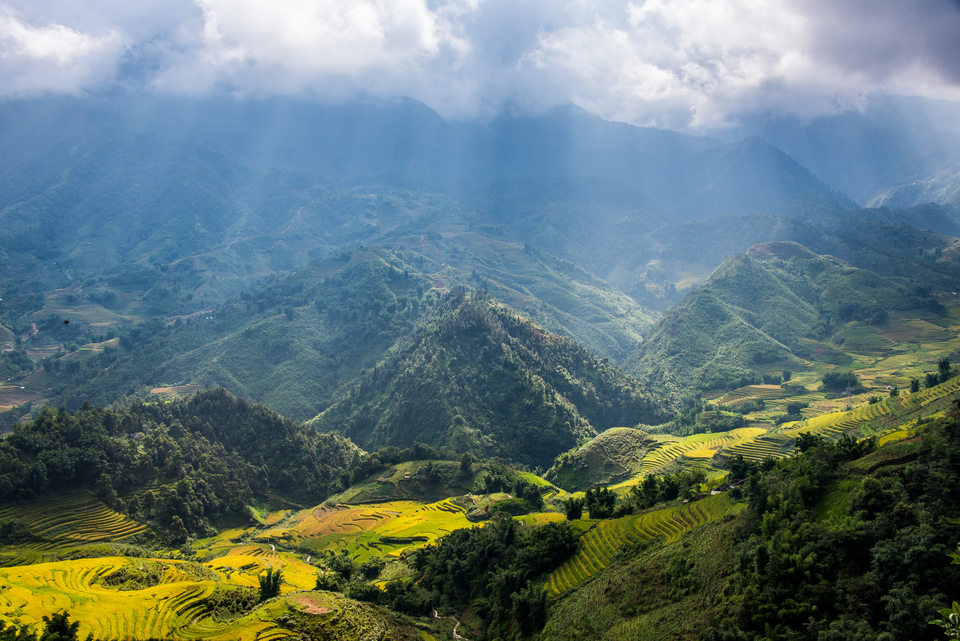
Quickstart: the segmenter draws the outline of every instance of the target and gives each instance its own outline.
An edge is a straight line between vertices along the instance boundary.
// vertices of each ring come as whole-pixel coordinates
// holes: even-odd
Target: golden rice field
[[[281,550],[266,537],[246,543],[235,541],[252,537],[254,528],[228,530],[195,546],[202,563],[179,560],[108,557],[28,564],[37,558],[18,557],[22,565],[0,568],[0,620],[39,624],[43,616],[65,609],[81,625],[80,634],[104,638],[146,639],[150,638],[270,641],[295,634],[274,622],[292,609],[326,617],[332,638],[340,638],[338,625],[361,625],[362,630],[380,629],[384,624],[375,611],[337,595],[309,592],[315,585],[317,569],[307,556]],[[445,500],[434,504],[406,502],[357,507],[320,509],[291,514],[283,512],[271,513],[267,523],[300,525],[310,537],[316,537],[334,549],[353,544],[359,558],[424,544],[458,528],[474,525],[465,519],[464,509]],[[122,540],[145,527],[110,510],[89,493],[77,493],[54,500],[3,508],[0,518],[16,517],[35,535],[43,534],[47,553],[92,541]],[[239,619],[227,623],[212,619],[206,601],[218,587],[258,587],[260,574],[270,567],[284,570],[280,599],[266,603]],[[120,589],[107,585],[102,578],[123,569],[143,574],[144,564],[158,571],[155,579],[138,589]],[[402,545],[379,541],[391,536],[418,540]],[[562,515],[539,515],[537,520],[546,522]]]
[[[601,521],[582,537],[580,548],[575,555],[549,575],[545,586],[549,596],[557,597],[607,568],[618,551],[625,546],[648,542],[661,538],[668,544],[678,540],[682,534],[739,509],[726,494],[718,494],[691,503],[618,519]]]
[[[107,557],[40,564],[0,569],[0,619],[20,621],[29,624],[39,623],[43,616],[66,609],[74,620],[81,622],[80,635],[92,634],[98,638],[239,639],[253,641],[268,641],[294,635],[292,631],[281,628],[272,620],[292,607],[297,608],[299,598],[294,591],[312,588],[315,571],[310,570],[310,585],[304,586],[297,568],[288,559],[274,558],[284,570],[283,594],[292,596],[268,603],[239,619],[228,623],[216,621],[210,617],[205,600],[221,585],[226,583],[221,570],[204,578],[186,562],[174,560],[147,561],[120,557]],[[162,563],[163,573],[158,584],[142,589],[121,591],[103,584],[100,579],[120,569],[146,563]],[[261,557],[236,555],[236,562],[247,565],[246,576],[255,571]],[[231,581],[230,585],[248,585],[249,581]],[[325,599],[325,595],[313,594],[309,598]],[[338,597],[330,594],[328,599],[336,601]]]
[[[613,486],[613,488],[624,488],[636,485],[647,476],[661,472],[664,468],[681,458],[693,461],[707,461],[718,453],[728,454],[731,449],[754,442],[768,431],[764,428],[752,427],[746,427],[724,432],[698,434],[679,439],[662,439],[658,445],[647,453],[641,461],[639,473],[631,479]]]
[[[319,553],[327,551],[336,552],[346,549],[353,558],[362,561],[374,556],[390,555],[397,556],[406,549],[426,545],[455,530],[477,525],[466,518],[466,509],[446,499],[435,503],[425,504],[413,501],[397,501],[358,506],[324,506],[302,511],[287,519],[278,527],[267,529],[257,537],[257,541],[274,541],[293,546],[309,540],[309,547]]]
[[[112,510],[89,492],[80,491],[45,500],[25,503],[0,509],[0,518],[16,518],[39,540],[20,547],[50,550],[58,545],[106,541],[120,541],[145,531],[146,526]]]
[[[960,377],[955,377],[939,385],[912,394],[904,393],[897,397],[885,398],[874,404],[866,404],[848,411],[830,413],[819,415],[798,423],[785,430],[784,435],[795,437],[805,433],[817,434],[828,438],[835,437],[857,430],[864,436],[869,436],[874,433],[869,427],[870,422],[890,413],[898,407],[916,409],[960,390]]]
[[[760,399],[767,400],[774,400],[790,396],[791,393],[783,389],[778,385],[749,385],[729,391],[711,402],[720,405],[731,405],[750,400]]]
[[[780,458],[789,454],[790,448],[788,444],[785,440],[766,437],[761,436],[751,440],[739,443],[724,449],[724,454],[731,457],[741,456],[748,461],[761,461],[767,458]]]
[[[889,322],[877,330],[882,337],[895,342],[936,343],[948,341],[956,337],[948,331],[936,325],[920,319],[913,319],[909,320],[897,320]]]
[[[160,584],[147,589],[123,592],[100,585],[98,581],[101,577],[141,560],[113,557],[48,563],[0,569],[0,579],[5,587],[0,593],[0,617],[8,620],[18,618],[25,623],[38,623],[42,616],[64,609],[69,611],[73,619],[82,622],[81,634],[93,633],[97,638],[162,638],[170,636],[191,608],[214,591],[216,584],[211,581],[198,581],[178,569],[182,562],[165,561],[166,571]]]

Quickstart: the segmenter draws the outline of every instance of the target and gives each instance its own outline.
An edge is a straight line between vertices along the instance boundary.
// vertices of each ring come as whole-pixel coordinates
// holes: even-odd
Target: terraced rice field
[[[682,456],[690,464],[708,466],[706,462],[719,452],[727,453],[730,448],[742,444],[752,442],[768,431],[763,428],[747,427],[721,433],[698,434],[681,439],[675,437],[668,439],[661,439],[659,444],[642,458],[639,474],[629,480],[612,486],[613,490],[635,485],[648,475],[656,474]]]
[[[793,437],[806,433],[816,434],[825,438],[836,438],[843,434],[848,433],[879,417],[890,413],[899,399],[888,398],[873,404],[869,404],[844,412],[834,412],[813,417],[785,431],[784,434]]]
[[[789,396],[790,392],[784,390],[778,385],[748,385],[730,391],[712,402],[716,404],[727,406],[754,399],[775,400]]]
[[[684,453],[684,457],[688,459],[712,459],[716,454],[718,450],[712,449],[698,449],[696,450],[688,451]]]
[[[619,550],[628,545],[652,541],[660,537],[668,544],[678,540],[683,533],[717,519],[739,508],[733,504],[725,493],[683,505],[613,520],[601,521],[581,538],[581,546],[577,553],[549,576],[545,586],[549,596],[557,597],[605,569]]]
[[[151,393],[159,396],[166,400],[174,400],[181,397],[188,396],[206,388],[200,384],[188,384],[186,385],[167,387],[152,388]]]
[[[74,291],[70,289],[61,289],[45,295],[44,309],[34,314],[32,318],[36,320],[41,320],[53,316],[67,319],[74,318],[82,320],[92,326],[101,329],[113,324],[124,321],[121,317],[98,304],[77,298]]]
[[[118,591],[99,584],[98,579],[138,560],[123,558],[96,558],[0,569],[0,581],[6,587],[0,594],[0,617],[8,620],[18,616],[23,623],[38,623],[42,616],[64,609],[69,610],[72,618],[82,622],[81,637],[91,633],[98,638],[167,638],[178,623],[203,605],[198,603],[213,592],[217,584],[209,581],[196,581],[178,569],[178,561],[164,561],[168,569],[159,585],[142,590]]]
[[[18,518],[34,536],[45,541],[31,544],[39,549],[55,547],[57,542],[74,543],[123,540],[146,530],[146,526],[112,510],[89,492],[75,492],[57,498],[11,506],[0,509],[0,518]]]
[[[655,473],[681,456],[685,456],[689,452],[708,450],[716,450],[738,439],[731,433],[699,435],[679,441],[669,441],[657,446],[646,454],[641,462],[640,475],[644,476]]]
[[[145,562],[140,559],[113,557],[69,561],[0,569],[0,582],[5,587],[0,593],[0,619],[9,621],[15,618],[26,624],[38,624],[43,616],[67,608],[73,619],[82,623],[79,632],[81,637],[91,634],[98,638],[133,639],[165,638],[188,639],[241,639],[245,641],[271,641],[295,634],[277,625],[273,620],[287,611],[288,605],[282,600],[270,603],[231,623],[220,623],[209,618],[205,601],[219,585],[217,581],[196,579],[183,570],[185,562],[168,560],[152,562],[164,564],[166,571],[157,585],[139,590],[120,591],[100,584],[99,579],[123,567]],[[295,573],[289,565],[284,565],[284,592],[290,592],[287,577]],[[311,587],[314,573],[311,569]]]
[[[942,398],[951,393],[960,390],[960,376],[955,376],[945,382],[928,389],[901,397],[904,405],[911,408],[920,407],[938,399]]]
[[[347,550],[353,558],[362,561],[374,556],[398,555],[405,549],[425,545],[455,530],[478,525],[466,519],[466,509],[446,499],[429,505],[411,501],[399,501],[359,506],[320,507],[312,510],[305,510],[288,519],[279,527],[267,530],[257,537],[261,541],[277,540],[289,545],[296,545],[306,541],[309,547],[317,552]]]
[[[885,326],[878,328],[879,335],[896,342],[931,343],[945,342],[956,337],[943,328],[923,320],[913,319],[911,320],[896,320],[888,322]]]
[[[286,552],[279,552],[267,545],[245,545],[231,548],[227,554],[203,564],[216,572],[224,581],[233,585],[255,587],[259,585],[259,573],[269,568],[279,568],[283,570],[284,584],[291,589],[308,590],[314,588],[317,570],[302,558]]]
[[[733,445],[724,449],[724,454],[733,457],[740,456],[749,461],[761,461],[767,458],[782,458],[788,454],[786,444],[781,440],[777,440],[770,438],[759,437],[754,439]]]
[[[845,351],[874,356],[885,356],[893,353],[898,341],[890,336],[879,333],[875,326],[859,322],[851,322],[840,329],[833,337],[833,342],[842,346]]]

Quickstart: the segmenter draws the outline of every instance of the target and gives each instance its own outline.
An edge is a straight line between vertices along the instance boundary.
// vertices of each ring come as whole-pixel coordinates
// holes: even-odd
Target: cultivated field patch
[[[548,596],[557,597],[607,568],[618,551],[625,547],[662,539],[665,544],[674,543],[683,534],[710,521],[718,519],[742,507],[734,504],[726,494],[719,494],[686,504],[617,519],[601,521],[581,537],[581,545],[576,554],[551,574],[546,581]]]
[[[412,501],[397,501],[357,506],[322,506],[309,510],[304,510],[286,519],[281,526],[266,530],[257,537],[258,541],[277,541],[289,546],[301,545],[317,553],[346,551],[355,559],[362,561],[374,556],[392,555],[396,556],[406,549],[426,545],[455,530],[476,525],[466,517],[467,509],[447,499],[427,504]]]
[[[145,531],[146,526],[112,510],[89,492],[82,491],[65,494],[59,497],[9,506],[0,509],[0,518],[14,518],[19,520],[38,541],[31,544],[40,547],[61,543],[87,543],[103,541],[121,541]]]
[[[205,389],[205,386],[201,384],[186,384],[186,385],[152,388],[151,393],[159,396],[166,400],[174,400],[178,398],[194,394]]]

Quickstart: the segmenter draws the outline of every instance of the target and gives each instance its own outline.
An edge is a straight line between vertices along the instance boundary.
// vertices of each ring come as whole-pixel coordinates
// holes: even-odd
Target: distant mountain
[[[889,313],[922,309],[927,305],[914,291],[872,272],[852,267],[833,257],[817,255],[794,242],[770,242],[754,246],[746,253],[729,258],[699,287],[665,315],[627,363],[625,367],[654,389],[712,388],[735,384],[744,376],[751,377],[816,356],[813,351],[830,347],[816,343],[851,321],[882,323]]]
[[[960,103],[902,96],[873,96],[862,105],[836,114],[809,119],[796,116],[764,114],[740,116],[740,126],[715,134],[730,141],[737,141],[749,135],[760,136],[801,163],[833,188],[843,191],[859,204],[869,206],[907,207],[930,202],[941,204],[958,203],[957,172],[960,162]]]
[[[442,300],[432,320],[396,349],[392,351],[343,396],[310,422],[319,430],[341,433],[368,450],[390,445],[407,448],[415,442],[483,455],[505,457],[533,465],[548,466],[558,454],[576,445],[578,440],[613,426],[664,423],[673,416],[670,404],[619,370],[596,358],[576,342],[543,331],[539,326],[484,295],[457,290]]]
[[[829,198],[815,196],[799,199],[791,209],[781,214],[726,215],[679,223],[671,220],[643,194],[617,183],[597,179],[519,178],[497,182],[475,195],[476,211],[463,214],[476,227],[521,243],[530,244],[578,264],[632,296],[635,301],[651,309],[663,309],[679,301],[684,290],[703,280],[729,256],[746,251],[754,244],[770,241],[794,241],[818,253],[834,255],[856,266],[890,277],[918,279],[944,287],[960,276],[960,259],[955,250],[955,237],[960,235],[960,223],[953,208],[930,205],[893,209],[863,209],[847,207]]]
[[[513,306],[532,314],[544,327],[586,344],[594,353],[621,361],[632,351],[655,321],[628,297],[572,265],[533,250],[467,233],[464,238],[452,233],[447,238],[416,244],[419,251],[368,249],[341,252],[268,285],[249,290],[213,309],[199,314],[145,322],[121,331],[119,336],[92,350],[46,356],[43,385],[51,402],[75,409],[84,399],[105,406],[125,396],[143,395],[149,388],[190,384],[221,386],[297,419],[308,419],[326,407],[336,392],[374,366],[386,351],[410,334],[443,292],[462,284],[486,289]],[[26,345],[56,344],[68,330],[57,316],[51,316]],[[104,299],[112,289],[90,295]]]
[[[570,107],[536,117],[500,119],[486,125],[447,122],[424,105],[409,100],[386,104],[321,105],[285,99],[237,101],[112,96],[107,98],[58,97],[6,102],[0,106],[0,245],[9,276],[6,283],[36,281],[40,287],[60,287],[133,265],[174,268],[183,259],[202,272],[210,290],[234,294],[249,278],[286,271],[347,242],[371,242],[384,232],[427,213],[460,210],[459,196],[496,180],[521,176],[592,176],[620,182],[639,191],[668,216],[689,219],[715,214],[787,210],[796,199],[810,192],[833,198],[829,189],[788,156],[755,138],[737,144],[608,122]],[[231,275],[214,283],[214,274]]]
[[[835,256],[854,266],[876,272],[885,277],[910,279],[945,288],[960,277],[960,257],[956,245],[960,229],[949,208],[928,205],[905,209],[846,209],[815,201],[803,205],[785,215],[722,216],[707,220],[662,227],[649,234],[647,242],[656,249],[657,262],[652,265],[658,268],[664,281],[680,281],[686,272],[699,272],[705,276],[732,254],[745,252],[755,244],[774,241],[788,241],[802,244],[815,253]],[[623,264],[621,273],[639,275],[632,281],[611,280],[637,299],[642,300],[636,291],[644,285],[642,278],[649,275],[650,268],[643,264],[644,255],[640,254],[634,262]]]
[[[916,176],[917,179],[907,183],[898,184],[878,193],[866,204],[870,207],[906,207],[921,203],[941,203],[960,207],[960,161],[946,162],[942,169],[925,176]]]

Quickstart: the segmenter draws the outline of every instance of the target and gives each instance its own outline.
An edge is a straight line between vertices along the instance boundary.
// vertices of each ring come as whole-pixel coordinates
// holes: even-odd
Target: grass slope
[[[656,442],[641,430],[630,428],[612,428],[604,431],[579,448],[559,456],[544,477],[569,491],[582,491],[594,486],[613,484],[635,475],[640,469],[642,460],[649,449],[656,446]]]
[[[626,367],[648,383],[676,388],[721,387],[744,377],[748,379],[781,367],[804,368],[804,362],[830,358],[830,350],[820,342],[840,330],[850,332],[847,322],[870,320],[882,327],[885,318],[930,317],[927,304],[906,287],[868,271],[852,268],[834,258],[819,256],[794,243],[779,242],[754,246],[747,254],[731,257],[715,271],[703,286],[696,289],[660,321],[653,332],[631,357]],[[942,323],[952,323],[943,304],[932,317]],[[875,340],[867,346],[855,340],[850,348],[883,349],[883,342]],[[852,364],[855,358],[840,355],[837,364]],[[845,343],[843,332],[833,342]]]

